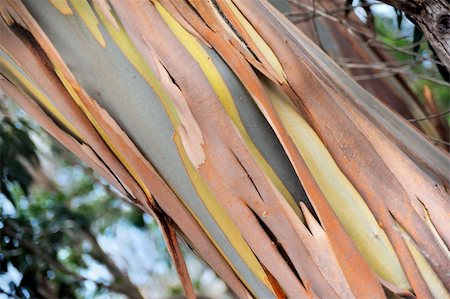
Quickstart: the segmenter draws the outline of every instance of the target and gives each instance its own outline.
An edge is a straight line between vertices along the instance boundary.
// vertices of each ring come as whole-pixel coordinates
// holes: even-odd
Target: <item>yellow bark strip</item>
[[[174,140],[177,146],[181,158],[191,181],[199,196],[202,200],[208,210],[214,217],[218,225],[225,234],[231,244],[239,254],[244,262],[252,271],[257,277],[261,281],[270,289],[272,288],[263,268],[242,236],[239,230],[227,213],[222,207],[204,180],[192,164],[182,145],[181,140],[178,134],[174,134]],[[242,279],[234,267],[233,263],[229,260],[215,240],[211,239],[215,245],[239,277]],[[203,226],[198,218],[197,221],[207,232],[207,228]]]
[[[118,30],[120,30],[119,24],[118,23],[112,13],[111,9],[109,5],[108,0],[92,0],[93,2],[94,8],[96,11],[100,10],[103,16]]]
[[[276,72],[277,76],[277,80],[281,81],[285,81],[286,76],[282,66],[275,54],[272,50],[258,33],[252,25],[239,10],[234,4],[231,0],[225,0],[224,2],[231,10],[234,15],[253,42],[265,59],[270,65],[272,69]]]
[[[118,30],[106,17],[97,5],[94,5],[94,8],[101,21],[116,44],[124,54],[128,60],[136,69],[151,87],[161,100],[165,110],[167,111],[167,114],[174,127],[178,127],[181,123],[176,110],[159,80],[154,74],[151,68],[147,64],[145,60],[131,41],[122,25],[117,20]]]
[[[312,174],[333,210],[349,235],[372,269],[382,278],[400,288],[411,289],[394,250],[385,233],[379,226],[363,199],[354,187],[341,171],[317,134],[295,109],[288,98],[282,92],[267,81],[262,80],[268,95],[271,100],[285,127],[305,161]]]
[[[73,136],[76,136],[79,140],[83,140],[83,138],[77,129],[62,114],[53,103],[49,97],[31,80],[25,76],[12,65],[4,58],[0,56],[0,72],[11,82],[16,86],[20,87],[29,96],[36,101],[50,113],[50,114],[67,128]]]
[[[99,23],[97,18],[95,14],[91,8],[87,0],[70,0],[73,6],[79,15],[82,20],[94,37],[100,44],[102,47],[106,47],[106,44],[101,32],[98,27]]]
[[[416,244],[402,226],[397,222],[395,222],[396,226],[400,231],[405,241],[407,246],[411,253],[420,273],[425,281],[430,291],[434,298],[450,299],[450,294],[446,289],[443,283],[439,278],[428,262],[425,257],[420,251]]]
[[[423,206],[425,218],[427,224],[432,233],[436,239],[443,252],[445,252],[446,253],[448,258],[450,259],[450,251],[449,249],[442,238],[439,234],[437,230],[430,217],[430,215],[427,209]]]
[[[174,140],[188,174],[195,188],[207,209],[211,214],[218,225],[244,262],[259,280],[261,280],[271,290],[271,286],[263,269],[239,231],[226,212],[220,205],[194,167],[185,152],[179,135],[174,133]],[[101,21],[114,41],[130,62],[138,71],[152,88],[161,100],[163,106],[170,120],[176,129],[181,125],[178,113],[175,108],[164,88],[156,77],[153,72],[127,35],[120,23],[118,30],[108,21],[100,10],[95,5],[95,9]],[[184,204],[204,230],[210,239],[239,277],[239,274],[214,239],[193,212],[191,208],[184,203]],[[242,281],[249,287],[244,280]]]
[[[209,56],[198,40],[182,27],[168,12],[159,2],[154,1],[155,6],[160,14],[168,25],[174,34],[197,62],[206,76],[228,115],[236,126],[254,158],[260,167],[274,184],[299,217],[303,220],[302,214],[297,204],[287,189],[272,168],[259,151],[248,134],[240,118],[239,113],[236,107],[232,96],[222,77]]]
[[[66,0],[49,0],[49,1],[58,11],[64,15],[72,15],[73,13],[73,12]]]
[[[142,180],[137,174],[135,170],[130,166],[126,159],[109,138],[107,134],[83,102],[79,97],[76,91],[80,87],[76,86],[72,86],[70,82],[66,79],[62,72],[54,65],[55,72],[65,87],[68,92],[74,100],[75,102],[81,109],[95,128],[107,145],[111,150],[114,154],[121,162],[142,189],[149,200],[152,200],[152,196],[149,190]]]

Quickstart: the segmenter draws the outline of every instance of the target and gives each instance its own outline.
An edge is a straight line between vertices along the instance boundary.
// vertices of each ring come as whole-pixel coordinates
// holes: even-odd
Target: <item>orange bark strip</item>
[[[412,210],[405,190],[384,163],[367,138],[361,130],[353,124],[348,115],[349,111],[340,107],[338,103],[345,102],[340,94],[334,89],[329,88],[322,80],[321,75],[326,76],[323,72],[313,72],[321,65],[313,64],[310,57],[300,44],[292,42],[289,34],[281,34],[279,23],[266,11],[255,13],[255,8],[251,3],[236,1],[245,10],[245,14],[249,19],[256,18],[266,18],[272,26],[264,26],[264,30],[257,28],[280,58],[292,87],[298,96],[300,101],[294,101],[298,109],[302,110],[327,146],[341,168],[363,196],[374,214],[381,221],[396,249],[406,254],[398,253],[403,265],[407,267],[406,272],[415,291],[426,297],[430,295],[426,286],[418,271],[414,262],[406,251],[403,240],[399,239],[398,233],[393,230],[392,219],[389,215],[388,209],[403,219],[402,224],[408,227],[407,229],[428,255],[431,264],[443,281],[449,279],[444,275],[449,266],[448,260],[438,246],[430,231]],[[299,68],[298,64],[294,67],[292,63],[294,60],[304,66]],[[341,130],[330,130],[330,128],[341,128]],[[384,202],[394,198],[389,204]],[[405,214],[401,211],[408,211],[412,213]],[[413,217],[408,219],[404,217]]]
[[[214,48],[216,49],[238,76],[251,94],[270,124],[274,129],[287,153],[308,195],[320,217],[321,221],[330,237],[334,249],[336,250],[338,258],[355,295],[365,295],[385,297],[380,284],[350,240],[326,201],[290,138],[287,134],[270,102],[267,98],[258,79],[251,68],[241,56],[224,40],[218,35],[213,33],[203,26],[200,25],[195,27],[199,22],[197,21],[194,26]],[[369,283],[364,286],[360,283],[363,279]],[[355,269],[356,264],[360,269],[350,272],[350,269]],[[190,23],[194,24],[193,18],[191,13]],[[183,10],[183,15],[187,15]],[[255,6],[253,9],[259,9]]]
[[[238,177],[247,177],[242,168],[227,145],[228,139],[224,134],[231,135],[236,140],[237,129],[232,125],[231,120],[227,117],[221,105],[208,82],[198,66],[169,30],[152,5],[144,1],[125,2],[113,0],[112,4],[128,33],[141,53],[146,52],[141,36],[146,35],[153,37],[144,41],[149,42],[178,86],[188,102],[189,106],[201,129],[204,137],[204,143],[203,147],[206,157],[205,163],[200,165],[199,170],[210,185],[218,199],[222,202],[224,207],[229,207],[232,203],[234,208],[230,214],[240,229],[252,249],[259,258],[272,265],[270,271],[278,271],[280,277],[291,277],[292,282],[284,284],[283,289],[290,289],[292,295],[302,292],[300,284],[272,245],[270,240],[263,231],[249,209],[245,207],[243,200],[249,200],[255,198],[254,203],[260,206],[255,199],[259,197],[253,187],[236,187]],[[239,198],[237,194],[232,194],[231,190],[236,192],[248,190],[252,195]],[[184,69],[190,71],[183,74],[179,68],[179,61],[183,61]],[[134,15],[122,13],[126,11],[134,11]],[[240,146],[245,146],[243,140],[239,139]],[[222,180],[216,180],[219,172]],[[203,81],[195,79],[203,77]],[[250,183],[248,177],[245,182]],[[196,101],[195,105],[190,101]],[[252,219],[251,225],[248,220]],[[261,208],[256,209],[261,212]],[[141,31],[146,28],[145,32]],[[245,223],[241,222],[245,219]]]
[[[195,292],[190,278],[188,270],[184,261],[183,255],[180,248],[174,227],[173,226],[172,220],[165,215],[160,215],[156,218],[159,225],[163,231],[163,235],[166,243],[169,248],[169,252],[177,270],[180,280],[187,298],[190,299],[196,298]]]
[[[411,288],[411,293],[421,298],[431,298],[450,289],[450,266],[448,222],[450,212],[448,168],[450,164],[449,156],[430,144],[416,129],[383,106],[352,80],[324,53],[264,0],[133,0],[95,0],[84,5],[94,5],[115,28],[125,29],[127,46],[138,50],[140,63],[145,63],[157,81],[147,80],[156,92],[174,127],[177,148],[192,165],[225,214],[232,220],[265,271],[257,279],[264,283],[265,292],[279,298],[385,298],[382,285],[397,295],[411,294],[397,287]],[[20,0],[4,0],[0,5],[0,42],[4,73],[0,75],[0,86],[55,137],[102,175],[136,205],[153,216],[157,221],[188,298],[196,297],[176,234],[177,229],[240,298],[250,298],[251,294],[215,243],[214,237],[190,213],[191,207],[171,189],[118,123],[83,89],[49,39]],[[370,218],[378,234],[384,230],[395,251],[408,281],[400,270],[401,280],[393,287],[375,275],[339,221],[327,199],[339,187],[325,187],[317,173],[324,166],[313,168],[309,158],[300,154],[301,143],[283,116],[295,116],[297,110],[311,127],[322,153],[333,165],[333,171],[350,186],[362,205],[361,196],[380,227]],[[283,148],[319,219],[315,218],[304,204],[300,202],[306,221],[302,221],[258,163],[246,138],[236,126],[221,101],[223,94],[214,82],[220,75],[210,62],[219,58],[205,54],[216,51],[242,83],[271,127]],[[278,95],[289,98],[293,105],[287,114],[271,101]],[[392,251],[388,257],[395,261],[395,269],[401,269]],[[9,63],[19,69],[15,73]],[[341,31],[327,27],[332,32]]]
[[[153,12],[154,8],[144,2],[137,4],[139,8],[131,9],[120,6],[118,2],[112,2],[132,38],[133,34],[137,36],[148,34],[153,34],[152,46],[161,58],[172,77],[183,93],[205,137],[204,151],[206,155],[205,163],[200,165],[199,170],[224,206],[229,207],[237,199],[245,202],[267,225],[279,239],[280,243],[287,251],[308,290],[317,292],[319,296],[333,297],[337,295],[323,278],[303,242],[297,231],[300,222],[291,215],[280,200],[279,194],[276,194],[270,184],[257,167],[240,139],[235,137],[236,129],[229,125],[229,119],[223,115],[223,111],[216,101],[211,102],[215,97],[203,76],[198,70],[198,66],[191,63],[182,48],[176,47],[177,42],[165,28],[159,23],[158,16]],[[361,259],[361,267],[366,267],[368,275],[372,275],[372,280],[378,287],[380,297],[384,297],[381,287],[345,233],[331,210],[303,162],[297,153],[294,157],[296,150],[291,144],[292,148],[288,153],[291,159],[298,159],[295,164],[304,184],[312,198],[322,196],[322,202],[318,204],[323,212],[321,217],[327,218],[327,229],[333,228],[336,232],[335,237],[339,239],[340,249],[343,242],[354,256]],[[254,240],[255,231],[248,233],[248,219],[246,227],[239,222],[245,217],[242,213],[243,209],[228,210],[257,256],[282,285],[284,280],[273,273],[278,270],[270,265],[273,261],[267,261],[268,251],[263,255],[260,253],[261,241]],[[120,13],[125,10],[142,12],[140,28],[147,28],[146,32],[141,32],[125,19],[130,17]],[[177,66],[179,61],[183,61],[185,66],[189,71],[189,80]],[[289,221],[280,227],[281,223],[279,217],[287,217]],[[215,49],[219,48],[213,42],[200,32]],[[276,113],[263,106],[264,113],[271,112],[276,117]],[[221,183],[217,179],[217,173],[221,174]],[[210,115],[214,115],[214,122],[209,119]],[[286,137],[284,143],[293,141]],[[244,169],[244,175],[239,169],[239,165]],[[248,182],[246,177],[251,177],[252,182]],[[133,23],[139,17],[133,16]],[[223,151],[228,147],[232,152]],[[249,89],[252,94],[256,89]],[[280,128],[277,133],[283,129],[280,123]],[[304,167],[299,171],[300,164]],[[263,92],[261,86],[258,92]],[[228,132],[225,137],[222,132]],[[360,273],[357,278],[362,278]]]
[[[248,292],[223,258],[190,214],[156,172],[132,143],[126,135],[103,109],[97,105],[79,85],[63,61],[41,29],[22,4],[16,1],[11,1],[11,6],[23,19],[31,33],[47,58],[52,64],[60,69],[65,77],[74,88],[76,93],[94,116],[113,143],[127,154],[128,161],[131,165],[145,181],[146,185],[150,187],[158,197],[160,207],[176,222],[178,227],[182,228],[189,239],[199,246],[199,252],[212,267],[217,271],[239,296],[244,298],[249,296]],[[68,114],[74,117],[77,128],[81,123],[84,127],[78,130],[85,136],[87,141],[92,147],[105,161],[112,171],[122,179],[127,178],[126,186],[133,187],[132,192],[148,212],[153,213],[153,208],[147,197],[136,182],[112,153],[89,122],[67,93],[62,97],[57,99],[61,101],[62,109],[67,109]],[[181,263],[178,259],[175,263]]]
[[[43,52],[44,47],[35,47],[36,43],[40,40],[50,43],[26,10],[20,2],[11,2],[10,4],[16,13],[21,15],[21,19],[27,24],[28,29],[32,30],[33,37],[30,41],[25,38],[20,39],[12,33],[9,27],[4,23],[0,22],[1,33],[0,37],[2,46],[8,53],[14,53],[14,58],[23,68],[33,81],[41,84],[52,99],[57,99],[56,107],[67,117],[83,136],[86,142],[102,159],[115,175],[123,180],[128,177],[129,173],[112,153],[103,141],[93,126],[75,103],[51,67],[51,63],[47,57],[47,53]],[[129,180],[126,184],[136,198],[142,191],[134,180]],[[21,27],[15,29],[21,32],[25,31],[24,36],[32,37]],[[15,49],[21,49],[19,52]]]
[[[131,200],[135,201],[134,197],[125,189],[120,181],[93,152],[88,152],[89,146],[80,143],[57,126],[49,116],[31,99],[14,86],[2,76],[0,79],[0,85],[3,91],[16,101],[26,113],[32,117],[57,140],[77,156],[85,162],[100,175],[104,178],[121,193]]]

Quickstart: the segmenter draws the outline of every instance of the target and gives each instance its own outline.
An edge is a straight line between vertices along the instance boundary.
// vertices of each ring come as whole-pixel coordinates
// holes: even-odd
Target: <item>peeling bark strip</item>
[[[155,195],[166,200],[159,204],[166,214],[176,219],[175,223],[185,231],[185,235],[198,246],[198,251],[205,259],[227,282],[240,297],[246,297],[248,293],[237,278],[231,269],[197,223],[178,199],[153,169],[148,169],[149,165],[142,156],[133,156],[139,152],[129,144],[127,138],[115,140],[115,144],[122,152],[127,152],[128,162],[139,161],[135,166],[145,180],[147,185]],[[75,127],[83,134],[83,138],[94,151],[95,155],[101,158],[109,169],[129,188],[136,199],[139,207],[143,207],[146,212],[153,215],[153,207],[149,199],[131,175],[107,146],[105,142],[86,117],[75,104],[75,99],[69,98],[73,96],[79,99],[77,95],[73,93],[74,89],[66,90],[67,86],[57,78],[44,89],[48,94],[59,92],[64,93],[54,97],[61,108],[71,119]],[[1,2],[0,10],[2,15],[15,16],[12,22],[16,21],[26,29],[30,31],[38,42],[41,48],[46,50],[47,59],[34,65],[30,63],[26,70],[28,74],[36,74],[35,83],[47,84],[49,78],[55,78],[55,74],[47,74],[41,70],[39,77],[39,66],[50,59],[55,67],[66,67],[62,60],[49,41],[21,3],[17,1]],[[1,31],[0,37],[2,38],[1,46],[9,53],[14,53],[13,48],[9,51],[7,47],[15,47],[9,40],[2,40],[10,35],[9,28]],[[115,123],[108,123],[102,123],[108,131],[109,137],[118,136],[121,131],[117,128],[108,129]],[[85,96],[87,101],[91,100],[77,83],[73,82],[76,90]],[[93,108],[89,113],[96,113],[100,112],[96,103],[92,101]],[[19,46],[18,54],[25,50],[27,46]],[[103,122],[103,118],[99,114],[95,121]],[[11,93],[6,88],[5,92],[14,98],[18,97]],[[5,26],[2,18],[0,25]],[[176,265],[185,261],[176,261]],[[24,65],[27,66],[27,61],[23,60]],[[66,68],[68,76],[72,76]],[[122,137],[127,135],[122,132]],[[113,179],[109,182],[114,184]],[[88,158],[83,160],[89,162]],[[83,159],[82,155],[77,155]]]
[[[157,219],[188,298],[196,297],[178,243],[175,229],[225,281],[239,298],[384,298],[383,286],[390,293],[427,298],[449,298],[450,238],[447,227],[450,214],[450,201],[447,193],[449,157],[434,147],[408,123],[387,109],[353,81],[327,56],[265,1],[219,0],[136,0],[132,1],[110,0],[53,0],[36,5],[32,0],[4,0],[0,5],[0,87],[63,144],[85,161],[138,206]],[[301,189],[300,196],[293,196],[293,187]],[[439,30],[446,30],[443,16]],[[304,202],[310,203],[314,211],[308,209]]]
[[[339,19],[317,18],[312,18],[308,21],[296,22],[296,18],[292,17],[298,28],[325,51],[332,58],[339,61],[343,59],[367,65],[373,65],[385,63],[395,63],[392,53],[366,42],[375,37],[375,33],[352,11],[346,18],[346,23],[340,23]],[[381,101],[407,119],[415,118],[424,119],[428,115],[436,114],[432,100],[424,104],[420,100],[407,84],[407,78],[402,74],[397,74],[388,78],[381,78],[359,81],[360,85]],[[447,141],[450,137],[448,123],[444,117],[414,122],[414,125],[430,137]],[[345,1],[316,0],[315,4],[317,8],[324,11],[341,11],[340,16],[344,16],[345,8]],[[290,1],[291,14],[310,15],[314,7],[304,6],[302,2]],[[354,68],[350,67],[346,68],[346,62],[341,65],[351,76],[357,76],[370,74],[376,76],[377,70]],[[443,148],[448,149],[449,147],[442,144]],[[430,99],[430,95],[425,98]]]

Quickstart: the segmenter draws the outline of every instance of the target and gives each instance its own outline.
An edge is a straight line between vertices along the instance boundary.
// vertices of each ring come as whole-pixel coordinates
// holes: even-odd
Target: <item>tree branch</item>
[[[91,244],[93,246],[94,252],[93,257],[106,266],[109,271],[113,276],[119,292],[126,295],[131,299],[143,299],[143,297],[139,291],[139,290],[131,281],[127,274],[122,271],[115,263],[106,252],[102,249],[95,236],[89,229],[81,229],[86,238]]]
[[[411,19],[415,21],[418,26],[422,31],[442,63],[450,70],[450,2],[447,0],[381,0],[381,1],[405,12]]]

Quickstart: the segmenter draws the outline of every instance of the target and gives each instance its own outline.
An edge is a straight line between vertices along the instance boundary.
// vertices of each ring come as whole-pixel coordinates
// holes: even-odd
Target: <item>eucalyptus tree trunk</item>
[[[332,298],[383,298],[387,295],[428,298],[449,298],[450,279],[448,218],[450,210],[448,194],[449,156],[434,146],[416,129],[373,97],[353,80],[310,40],[267,2],[242,0],[150,0],[69,0],[33,1],[5,0],[0,3],[0,87],[57,139],[105,178],[132,202],[153,216],[158,221],[188,298],[195,296],[178,243],[176,232],[214,269],[240,298],[298,298],[309,297]]]

